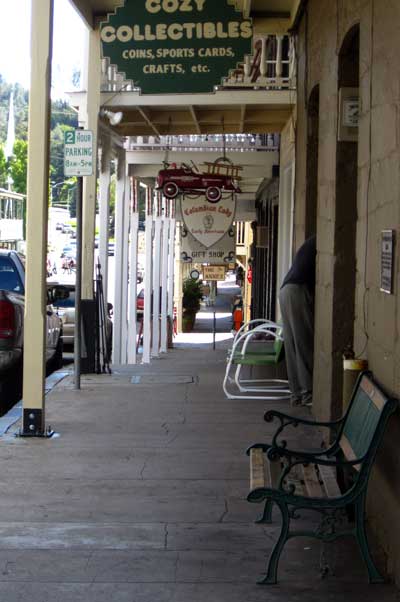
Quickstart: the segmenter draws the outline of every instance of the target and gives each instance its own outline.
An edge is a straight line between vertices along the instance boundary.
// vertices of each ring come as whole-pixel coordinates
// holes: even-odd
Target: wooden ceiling
[[[228,0],[231,4],[235,5],[237,9],[242,11],[245,17],[252,17],[255,21],[256,29],[258,26],[257,21],[279,21],[287,24],[287,30],[291,27],[295,21],[297,14],[302,3],[302,0]],[[125,0],[69,0],[90,27],[93,27],[97,19],[104,17],[108,13],[113,12],[117,7],[122,5]]]

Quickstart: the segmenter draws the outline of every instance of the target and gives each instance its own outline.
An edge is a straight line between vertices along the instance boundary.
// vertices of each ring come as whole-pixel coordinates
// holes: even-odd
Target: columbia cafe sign
[[[103,57],[109,58],[111,63],[144,94],[210,93],[215,89],[244,58],[246,54],[251,54],[253,33],[251,20],[242,18],[242,13],[236,10],[228,0],[125,0],[125,4],[112,13],[101,26],[101,36]]]
[[[235,214],[236,203],[230,195],[224,195],[218,203],[211,203],[206,200],[204,196],[198,196],[194,199],[189,196],[184,197],[181,202],[181,212],[185,228],[200,244],[207,248],[209,248],[216,244],[231,228]]]
[[[197,262],[214,264],[229,263],[234,262],[235,250],[235,229],[232,224],[235,214],[236,203],[229,195],[225,195],[218,203],[210,203],[202,196],[196,198],[184,197],[181,202],[181,211],[183,223],[182,232],[182,262]]]

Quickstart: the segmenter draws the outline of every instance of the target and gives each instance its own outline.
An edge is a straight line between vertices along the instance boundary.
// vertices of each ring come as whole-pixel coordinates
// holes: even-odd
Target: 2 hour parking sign
[[[64,133],[64,175],[67,177],[78,176],[76,177],[93,175],[93,132],[89,130],[71,130]]]

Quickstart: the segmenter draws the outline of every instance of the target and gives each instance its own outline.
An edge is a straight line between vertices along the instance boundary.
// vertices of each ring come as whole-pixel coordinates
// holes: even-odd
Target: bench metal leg
[[[264,509],[262,514],[260,518],[255,521],[256,524],[272,524],[272,517],[273,503],[271,500],[267,500],[265,503]]]
[[[290,522],[289,511],[285,503],[275,500],[275,502],[279,507],[282,517],[282,526],[280,535],[272,551],[269,561],[267,571],[265,578],[259,581],[258,584],[277,584],[277,571],[280,557],[286,542],[288,538]]]
[[[384,579],[376,567],[371,555],[368,542],[365,525],[365,507],[366,493],[364,492],[358,499],[355,504],[355,510],[356,536],[362,556],[366,565],[368,571],[369,581],[371,583],[384,583]]]

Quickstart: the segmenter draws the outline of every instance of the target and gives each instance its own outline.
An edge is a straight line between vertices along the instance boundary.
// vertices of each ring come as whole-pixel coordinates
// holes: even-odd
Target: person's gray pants
[[[312,391],[313,375],[314,318],[314,305],[313,298],[307,286],[298,284],[286,284],[280,291],[279,298],[283,327],[283,333],[285,353],[289,384],[293,400],[310,396]]]

